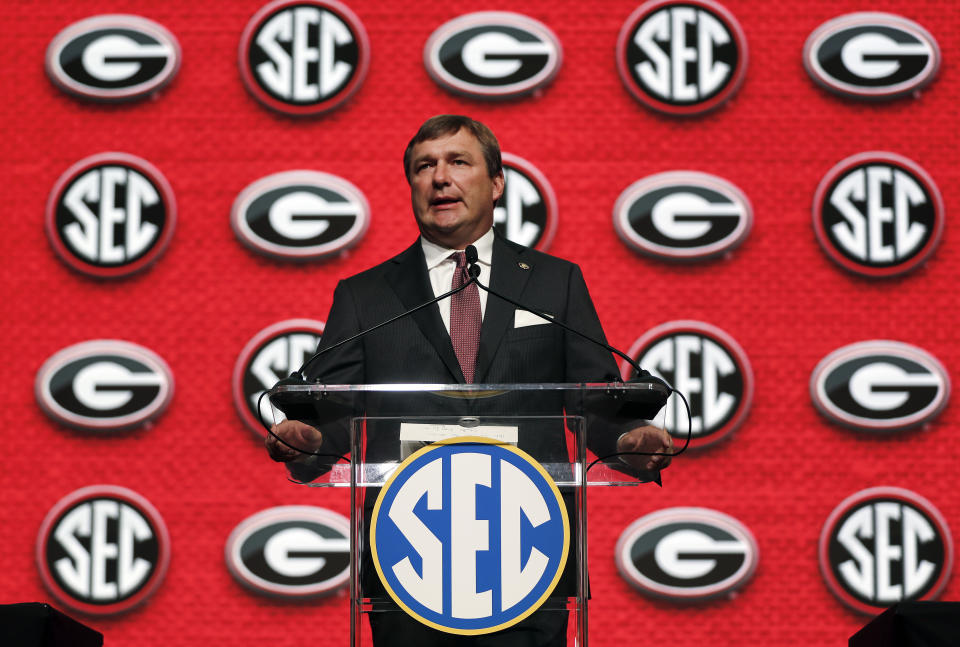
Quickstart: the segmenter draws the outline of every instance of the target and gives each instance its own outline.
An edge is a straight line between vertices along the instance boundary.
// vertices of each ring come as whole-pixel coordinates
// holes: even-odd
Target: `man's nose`
[[[440,187],[448,185],[450,182],[448,173],[449,169],[446,163],[441,161],[437,163],[434,169],[433,178],[432,178],[434,186]]]

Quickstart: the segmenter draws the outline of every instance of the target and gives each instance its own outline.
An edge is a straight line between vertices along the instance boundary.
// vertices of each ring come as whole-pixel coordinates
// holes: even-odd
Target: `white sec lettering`
[[[442,613],[443,589],[443,556],[442,543],[416,515],[413,509],[426,494],[428,510],[440,510],[442,506],[443,491],[442,482],[442,459],[438,458],[416,471],[400,488],[390,508],[388,516],[414,548],[422,560],[422,576],[417,574],[408,556],[392,566],[393,573],[406,591],[427,608],[437,613]]]
[[[451,612],[454,617],[469,619],[488,617],[492,612],[492,590],[477,592],[477,552],[489,549],[489,521],[477,519],[476,508],[477,485],[491,487],[491,464],[489,455],[474,453],[461,453],[451,456],[451,570],[451,583],[452,605]]]

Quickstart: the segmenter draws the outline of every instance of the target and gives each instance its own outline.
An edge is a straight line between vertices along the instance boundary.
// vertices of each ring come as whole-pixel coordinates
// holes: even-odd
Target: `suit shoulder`
[[[383,281],[384,277],[391,272],[397,271],[398,266],[406,259],[409,254],[415,254],[419,247],[419,241],[414,245],[393,257],[376,265],[344,279],[341,282],[351,286],[360,286],[370,284],[372,281],[378,283]]]
[[[566,259],[520,245],[504,239],[503,241],[509,250],[516,254],[519,260],[530,264],[531,266],[558,271],[570,272],[572,270],[579,270],[579,266],[575,263]]]

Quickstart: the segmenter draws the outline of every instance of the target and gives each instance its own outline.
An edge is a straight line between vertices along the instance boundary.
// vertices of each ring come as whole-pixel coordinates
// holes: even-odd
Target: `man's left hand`
[[[672,454],[674,450],[673,439],[665,429],[649,425],[633,429],[621,436],[617,443],[617,452],[641,452],[645,454],[660,453]],[[627,454],[620,457],[635,469],[650,470],[660,470],[665,468],[671,463],[671,457],[663,455],[649,455]]]

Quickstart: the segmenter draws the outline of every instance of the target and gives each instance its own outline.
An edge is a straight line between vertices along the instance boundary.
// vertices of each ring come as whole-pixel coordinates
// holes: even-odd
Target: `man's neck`
[[[420,242],[423,249],[428,268],[432,267],[450,257],[450,253],[456,248],[447,247],[432,241],[429,238],[422,236]],[[471,243],[476,247],[480,261],[488,265],[492,264],[492,254],[494,235],[492,228]]]

